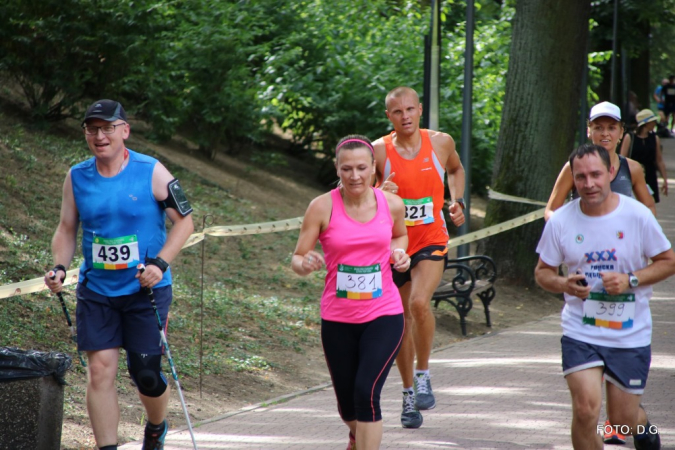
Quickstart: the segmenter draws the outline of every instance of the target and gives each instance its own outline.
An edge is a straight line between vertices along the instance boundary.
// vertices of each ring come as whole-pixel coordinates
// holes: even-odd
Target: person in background
[[[350,135],[341,139],[336,147],[336,169],[340,181],[337,188],[314,199],[307,208],[296,247],[292,257],[291,267],[296,274],[305,276],[326,266],[325,286],[321,300],[321,336],[325,357],[337,399],[339,414],[349,429],[349,442],[346,450],[375,450],[379,448],[383,431],[380,398],[382,388],[400,347],[404,328],[403,308],[398,290],[392,281],[392,270],[405,271],[410,267],[410,259],[407,253],[408,240],[405,223],[405,210],[403,202],[398,196],[372,187],[375,168],[373,148],[369,138],[359,135]],[[324,255],[315,250],[317,240],[322,244]]]
[[[642,167],[637,162],[619,155],[617,149],[624,130],[621,120],[621,112],[617,106],[609,102],[601,102],[591,108],[588,125],[588,136],[592,143],[603,147],[609,152],[612,169],[611,191],[634,197],[646,206],[656,215],[655,202],[648,190]],[[563,205],[571,191],[574,198],[579,195],[576,192],[570,166],[568,161],[563,167],[555,183],[545,210],[545,220],[549,219],[557,209]]]
[[[637,128],[635,133],[626,133],[622,141],[620,153],[623,156],[634,160],[641,164],[644,169],[645,178],[655,202],[659,203],[660,199],[659,195],[659,191],[663,192],[664,196],[668,194],[668,179],[665,164],[663,160],[661,143],[659,138],[654,131],[658,118],[650,109],[644,109],[636,115]],[[657,178],[657,168],[664,182],[659,190]]]
[[[664,86],[668,84],[668,78],[663,78],[661,82],[655,89],[653,94],[653,98],[657,105],[657,109],[659,116],[659,124],[666,126],[666,118],[664,112],[664,104],[662,94],[663,85]]]
[[[444,132],[420,129],[419,124],[422,113],[422,105],[416,92],[411,88],[401,86],[390,91],[385,98],[386,114],[394,129],[390,134],[375,141],[376,177],[383,190],[396,194],[402,198],[406,208],[406,219],[412,263],[408,271],[394,274],[394,280],[400,291],[405,311],[406,325],[404,340],[397,359],[397,364],[403,383],[403,401],[401,419],[402,426],[408,428],[419,428],[424,420],[420,411],[435,408],[436,400],[432,389],[429,362],[435,331],[435,319],[431,306],[431,298],[442,277],[447,256],[448,233],[442,209],[444,202],[444,183],[447,172],[448,187],[452,200],[449,210],[450,217],[457,228],[464,223],[464,204],[465,174],[452,137]]]
[[[661,94],[663,99],[665,120],[668,131],[672,133],[675,125],[675,75],[671,75],[668,79],[668,84],[664,85],[662,88]]]
[[[147,418],[142,450],[162,449],[168,428],[166,420],[169,391],[167,380],[160,367],[163,351],[156,316],[147,295],[141,288],[153,288],[162,323],[165,327],[172,298],[172,279],[170,265],[194,229],[190,206],[179,183],[164,166],[155,159],[126,148],[125,141],[131,133],[125,110],[119,102],[105,99],[94,102],[87,110],[82,123],[83,133],[93,157],[72,167],[65,178],[59,223],[52,240],[55,277],[45,275],[45,282],[52,292],[60,292],[66,272],[76,252],[78,228],[82,228],[82,248],[84,260],[80,268],[77,292],[76,324],[78,349],[86,352],[89,361],[86,394],[87,409],[97,446],[101,450],[117,450],[117,434],[120,415],[116,386],[120,348],[126,349],[128,370],[135,384]],[[140,262],[145,262],[146,268],[142,274],[136,269]],[[165,217],[173,223],[170,232],[166,232]]]

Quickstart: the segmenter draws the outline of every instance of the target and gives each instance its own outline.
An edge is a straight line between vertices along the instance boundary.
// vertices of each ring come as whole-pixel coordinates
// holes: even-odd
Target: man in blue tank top
[[[167,430],[166,413],[169,396],[167,381],[161,370],[162,345],[156,317],[144,288],[152,288],[163,325],[165,326],[172,297],[170,264],[194,230],[190,206],[178,182],[163,165],[153,158],[127,149],[124,142],[131,134],[125,111],[119,101],[99,100],[88,107],[82,126],[86,140],[93,157],[72,167],[64,182],[60,220],[52,241],[55,278],[45,277],[45,282],[54,293],[60,291],[65,273],[76,252],[78,227],[82,228],[82,246],[84,260],[80,268],[76,312],[78,349],[86,352],[88,357],[87,408],[97,446],[102,450],[117,450],[117,432],[119,420],[119,408],[115,384],[120,348],[126,349],[129,372],[135,383],[148,420],[145,432],[143,449],[162,449]],[[174,224],[167,235],[165,221],[166,216]],[[140,262],[147,266],[142,274],[136,268]]]

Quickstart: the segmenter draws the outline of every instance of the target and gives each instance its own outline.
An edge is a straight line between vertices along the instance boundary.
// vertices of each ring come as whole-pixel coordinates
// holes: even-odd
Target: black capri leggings
[[[400,347],[404,328],[403,314],[391,316],[382,316],[372,321],[360,324],[354,324],[322,320],[321,337],[326,360],[337,399],[339,414],[344,421],[375,422],[381,420],[380,395],[387,376]]]

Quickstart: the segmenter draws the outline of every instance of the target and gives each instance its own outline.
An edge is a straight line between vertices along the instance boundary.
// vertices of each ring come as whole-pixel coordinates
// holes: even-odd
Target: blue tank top
[[[86,283],[87,287],[100,294],[112,297],[132,294],[140,291],[140,284],[135,277],[137,264],[144,261],[146,256],[155,258],[166,242],[165,214],[154,197],[152,189],[152,175],[157,159],[129,150],[129,160],[125,169],[115,177],[105,178],[98,173],[94,157],[71,168],[71,177],[75,202],[77,207],[82,228],[82,246],[84,261],[80,268],[79,283]],[[170,269],[165,272],[163,279],[154,287],[160,287],[172,284]]]
[[[619,168],[615,177],[610,183],[610,187],[611,191],[617,193],[625,195],[634,199],[632,184],[632,179],[629,166],[628,161],[625,157],[618,155],[620,163]],[[575,199],[579,197],[575,187],[572,188],[572,198]]]

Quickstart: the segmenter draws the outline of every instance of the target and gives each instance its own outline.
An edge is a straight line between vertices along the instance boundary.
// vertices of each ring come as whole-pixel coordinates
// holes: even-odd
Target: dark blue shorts
[[[78,349],[82,351],[94,351],[121,347],[131,352],[153,355],[163,354],[163,349],[157,319],[147,294],[140,290],[137,294],[115,297],[106,297],[95,292],[80,283],[77,289],[77,302],[76,313]],[[165,332],[166,330],[169,307],[172,301],[172,286],[164,286],[153,290],[155,299]]]
[[[579,371],[595,367],[603,367],[605,379],[627,393],[639,395],[643,394],[647,381],[651,360],[651,346],[632,348],[616,348],[590,344],[565,336],[561,338],[562,352],[563,374],[567,375]]]
[[[409,269],[404,272],[395,271],[392,264],[392,277],[395,284],[398,288],[400,288],[407,283],[411,281],[411,271],[421,260],[444,261],[447,257],[447,253],[448,249],[446,245],[431,245],[421,249],[412,255],[410,255],[411,263]]]

